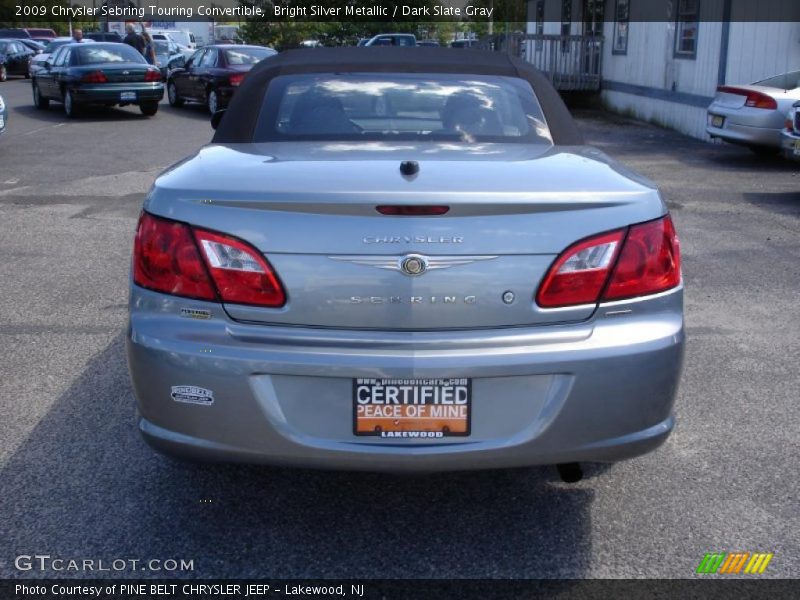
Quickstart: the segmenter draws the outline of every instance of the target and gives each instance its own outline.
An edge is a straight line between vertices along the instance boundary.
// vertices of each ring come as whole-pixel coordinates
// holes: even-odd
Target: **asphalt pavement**
[[[0,85],[9,110],[9,126],[0,144],[0,577],[78,576],[91,574],[16,569],[16,556],[37,554],[100,561],[166,559],[193,560],[192,572],[126,571],[110,575],[203,577],[436,577],[623,577],[690,578],[706,552],[774,552],[764,577],[795,577],[800,567],[800,506],[797,479],[800,421],[800,168],[788,162],[758,158],[745,149],[703,143],[663,129],[595,111],[576,113],[588,141],[659,184],[670,206],[682,243],[686,288],[687,356],[677,406],[678,429],[664,446],[650,455],[611,466],[587,465],[586,478],[575,485],[560,482],[553,468],[406,476],[179,463],[154,453],[139,437],[124,351],[128,270],[134,230],[143,197],[158,172],[210,141],[212,130],[202,107],[171,108],[164,102],[155,118],[144,118],[135,107],[99,111],[68,121],[57,103],[44,113],[33,108],[29,82],[16,78]]]

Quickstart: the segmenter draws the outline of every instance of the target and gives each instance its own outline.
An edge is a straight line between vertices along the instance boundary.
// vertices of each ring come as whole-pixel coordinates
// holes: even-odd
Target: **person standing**
[[[72,30],[72,34],[73,42],[77,43],[81,43],[84,41],[83,37],[83,33],[81,28],[75,28]]]
[[[127,44],[134,48],[142,54],[144,55],[144,42],[141,36],[136,33],[133,24],[128,23],[126,26],[127,36],[123,39],[123,43]]]
[[[144,48],[142,53],[148,63],[149,64],[154,65],[156,62],[156,57],[154,45],[151,35],[147,31],[143,29],[141,35],[141,37],[144,43]]]

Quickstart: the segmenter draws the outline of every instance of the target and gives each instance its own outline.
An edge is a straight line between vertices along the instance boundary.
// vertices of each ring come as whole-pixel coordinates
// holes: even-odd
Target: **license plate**
[[[796,156],[800,156],[800,140],[794,142],[793,154]],[[2,126],[2,119],[0,119],[0,126]]]
[[[353,379],[353,420],[354,434],[358,436],[373,436],[385,438],[440,438],[470,435],[471,395],[471,380],[466,378],[444,379],[368,379]]]
[[[725,118],[722,116],[717,115],[713,115],[711,119],[712,126],[717,128],[721,128],[723,126]]]
[[[121,92],[120,97],[121,101],[135,101],[137,96],[136,97],[136,92]]]
[[[5,125],[4,121],[4,117],[0,117],[0,129],[2,129]]]

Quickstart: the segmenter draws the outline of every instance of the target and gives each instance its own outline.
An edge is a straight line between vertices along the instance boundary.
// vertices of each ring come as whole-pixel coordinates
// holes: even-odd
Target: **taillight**
[[[607,280],[625,231],[620,230],[603,234],[578,242],[562,253],[550,269],[539,289],[536,300],[540,307],[551,308],[596,303]]]
[[[97,70],[98,71],[93,71],[86,74],[81,77],[81,82],[86,83],[105,83],[109,81],[103,71]]]
[[[135,239],[133,265],[134,280],[137,285],[156,291],[174,295],[207,300],[217,300],[217,296],[190,229],[187,225],[159,218],[143,213],[140,219]]]
[[[152,69],[148,69],[145,74],[144,79],[145,82],[158,82],[162,81],[162,75],[160,71]]]
[[[750,107],[773,110],[777,109],[777,103],[775,99],[761,92],[728,86],[718,86],[717,91],[719,92],[738,95],[745,96],[745,106]]]
[[[592,237],[575,244],[562,253],[549,270],[542,283],[536,296],[537,305],[546,308],[564,307],[615,300],[657,293],[676,287],[680,282],[680,259],[679,242],[671,218],[667,216],[657,220],[632,226],[627,230],[620,230]]]
[[[271,307],[279,307],[285,303],[285,292],[266,259],[256,250],[241,240],[205,230],[194,229],[187,225],[143,213],[137,231],[134,249],[134,282],[139,286],[169,294],[206,300]]]
[[[675,287],[681,282],[679,241],[670,216],[660,219],[631,227],[611,277],[611,281],[603,296],[603,300],[616,300],[661,292]]]
[[[242,241],[228,236],[208,231],[196,229],[194,235],[203,252],[206,262],[223,302],[273,307],[281,307],[285,302],[285,295],[281,284],[267,261],[258,251]]]
[[[243,74],[234,74],[229,77],[229,83],[231,86],[238,87],[242,82],[245,76],[245,74],[241,73]]]

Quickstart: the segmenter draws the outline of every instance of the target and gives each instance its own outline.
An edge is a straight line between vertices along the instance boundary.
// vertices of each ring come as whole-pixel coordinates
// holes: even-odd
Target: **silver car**
[[[5,131],[7,124],[7,118],[8,118],[6,105],[4,100],[2,96],[0,96],[0,135]]]
[[[156,449],[193,458],[364,470],[452,470],[557,464],[565,478],[578,478],[580,461],[617,461],[653,450],[670,435],[684,344],[679,238],[656,186],[581,141],[580,134],[555,90],[541,74],[500,53],[459,53],[422,47],[412,56],[398,48],[337,48],[294,51],[265,59],[251,71],[216,130],[214,142],[159,176],[147,197],[136,234],[131,283],[128,358],[144,436]]]
[[[788,112],[785,119],[785,125],[781,133],[781,148],[783,156],[788,159],[796,161],[800,161],[800,102],[796,102]]]
[[[718,138],[731,143],[745,145],[758,154],[777,154],[781,147],[781,133],[784,123],[785,115],[794,102],[800,100],[800,71],[793,71],[765,79],[749,85],[719,86],[714,100],[707,110],[707,133],[713,138]]]

